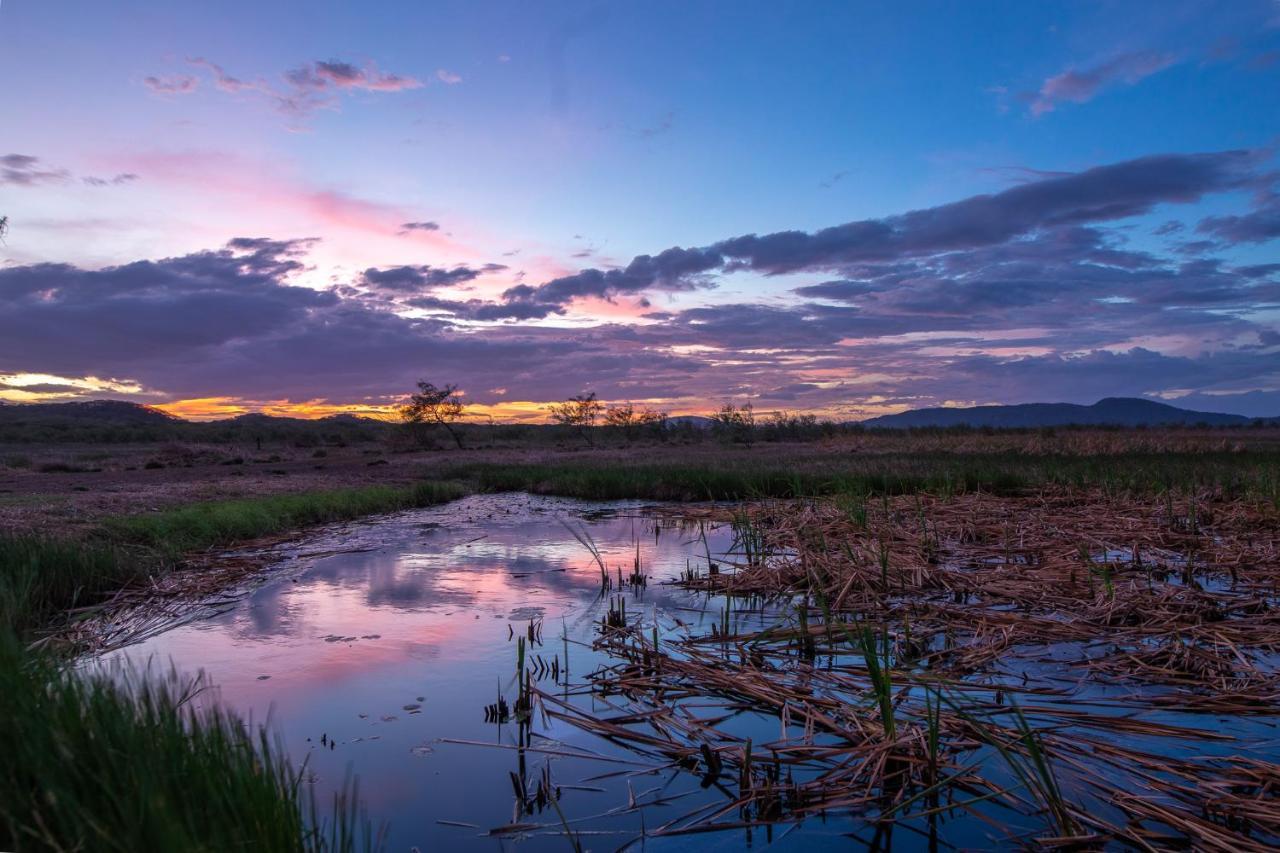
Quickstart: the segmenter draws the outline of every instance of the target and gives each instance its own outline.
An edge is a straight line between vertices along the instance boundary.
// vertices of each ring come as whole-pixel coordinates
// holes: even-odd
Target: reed
[[[320,820],[322,809],[264,729],[255,729],[217,706],[197,707],[193,700],[202,685],[172,676],[116,680],[67,672],[46,656],[26,653],[11,632],[0,632],[0,743],[0,848],[8,850],[192,850],[339,851],[376,849],[377,843],[371,825],[360,817],[354,783],[349,783]]]

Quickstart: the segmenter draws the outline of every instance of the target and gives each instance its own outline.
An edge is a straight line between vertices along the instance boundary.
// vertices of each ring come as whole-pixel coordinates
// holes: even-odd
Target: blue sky
[[[257,409],[311,414],[390,407],[418,376],[461,383],[478,406],[502,417],[537,418],[545,402],[583,390],[685,413],[731,400],[852,418],[924,405],[1145,395],[1218,410],[1280,415],[1277,287],[1276,143],[1280,135],[1280,5],[1270,0],[1206,3],[763,4],[759,3],[104,3],[7,0],[0,9],[0,211],[11,219],[0,265],[0,400],[73,399],[109,392],[198,416]],[[807,234],[858,221],[883,225],[885,246],[828,251],[813,239],[785,264],[723,250],[745,235]],[[997,217],[1009,227],[927,241],[918,225],[980,195],[997,201],[956,214]],[[1087,208],[1060,208],[1093,174],[1108,183]],[[326,383],[317,380],[315,347],[335,358]],[[1039,183],[1034,212],[1008,191]]]

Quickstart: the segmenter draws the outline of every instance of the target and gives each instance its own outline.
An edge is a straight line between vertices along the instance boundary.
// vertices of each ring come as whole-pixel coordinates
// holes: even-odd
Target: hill
[[[114,400],[94,400],[81,402],[14,404],[0,405],[0,422],[6,423],[71,422],[87,422],[99,425],[128,426],[165,426],[183,423],[182,419],[155,408],[133,402]]]
[[[1067,403],[996,405],[965,408],[927,408],[873,418],[862,422],[864,426],[871,428],[970,427],[1022,428],[1076,425],[1087,426],[1130,426],[1190,425],[1231,426],[1246,425],[1255,420],[1239,415],[1193,411],[1142,398],[1106,398],[1091,405],[1071,404]]]

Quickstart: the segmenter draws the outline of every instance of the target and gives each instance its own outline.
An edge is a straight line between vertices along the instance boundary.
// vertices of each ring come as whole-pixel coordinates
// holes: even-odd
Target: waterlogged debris
[[[403,710],[411,712],[419,712],[422,706],[418,703],[410,703],[403,706]]]
[[[394,715],[382,715],[379,719],[383,722],[391,722],[398,721],[398,716]]]
[[[425,757],[435,752],[434,747],[427,743],[421,743],[410,748],[409,750],[410,754],[416,757]]]
[[[268,680],[272,677],[269,675],[259,675],[258,677],[257,675],[257,680],[262,681]]]

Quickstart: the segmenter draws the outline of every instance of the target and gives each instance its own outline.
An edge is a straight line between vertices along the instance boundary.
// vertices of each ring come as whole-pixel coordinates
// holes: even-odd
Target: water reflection
[[[547,806],[546,785],[560,789],[560,805],[579,828],[608,834],[592,847],[615,849],[639,834],[644,819],[637,810],[608,814],[641,789],[689,785],[687,777],[594,779],[603,772],[631,766],[558,753],[590,753],[609,747],[577,729],[548,719],[537,721],[534,750],[512,750],[522,744],[512,727],[485,722],[484,709],[500,695],[515,696],[515,637],[526,634],[530,619],[542,619],[543,645],[528,651],[564,667],[564,638],[589,643],[608,602],[602,599],[597,561],[564,524],[582,525],[608,567],[630,573],[637,553],[650,584],[629,594],[629,609],[697,623],[704,601],[659,583],[731,545],[728,529],[709,530],[706,544],[695,534],[655,530],[655,521],[634,504],[602,505],[520,495],[475,496],[448,506],[416,511],[313,536],[274,571],[273,578],[222,615],[180,627],[109,655],[108,661],[171,661],[183,672],[205,671],[223,702],[259,721],[268,716],[297,763],[305,762],[323,803],[351,769],[361,777],[361,794],[374,820],[389,822],[388,850],[491,848],[516,843],[482,835]],[[567,666],[581,676],[599,662],[587,647],[570,645]],[[565,849],[565,838],[536,833],[518,842],[521,850]],[[742,838],[697,841],[699,847],[737,848]],[[678,797],[668,820],[689,806]],[[516,795],[511,774],[528,786]],[[482,741],[490,748],[450,741]]]

